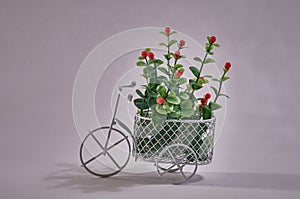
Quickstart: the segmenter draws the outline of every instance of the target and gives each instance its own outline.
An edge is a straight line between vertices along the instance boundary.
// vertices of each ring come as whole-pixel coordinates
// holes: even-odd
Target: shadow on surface
[[[208,186],[225,187],[236,188],[259,189],[279,190],[286,191],[300,191],[300,175],[296,174],[286,174],[264,173],[246,173],[224,172],[206,172],[202,173],[204,179],[200,182],[196,184],[203,186]]]
[[[163,181],[157,173],[158,172],[140,173],[127,173],[121,172],[114,176],[107,178],[102,178],[94,176],[89,173],[83,168],[77,165],[69,164],[58,164],[58,171],[51,173],[42,179],[47,183],[47,188],[57,189],[62,188],[77,189],[85,193],[97,192],[104,191],[109,191],[113,192],[116,191],[120,191],[124,188],[133,186],[138,185],[168,185],[169,183]],[[192,183],[197,182],[203,179],[201,175],[195,174],[190,182]]]
[[[120,191],[124,188],[139,185],[169,185],[162,180],[156,172],[142,173],[138,174],[122,172],[114,176],[107,178],[100,178],[92,175],[79,166],[71,164],[58,164],[58,171],[51,173],[42,180],[48,183],[48,188],[54,188],[52,189],[60,188],[77,189],[85,193],[105,191]],[[300,175],[296,174],[249,173],[219,172],[204,172],[206,173],[197,174],[191,179],[190,183],[186,184],[188,186],[199,186],[222,187],[235,188],[258,189],[278,190],[287,191],[300,191]],[[178,185],[182,187],[186,185]]]

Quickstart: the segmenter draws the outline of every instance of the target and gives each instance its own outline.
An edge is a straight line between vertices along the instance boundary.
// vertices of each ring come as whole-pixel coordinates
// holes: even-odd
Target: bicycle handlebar
[[[136,86],[136,82],[134,81],[132,81],[130,85],[126,85],[122,86],[119,87],[119,91],[121,92],[123,88],[132,88]]]
[[[126,85],[122,86],[119,87],[119,92],[121,93],[124,87],[125,88],[134,88],[136,86],[136,82],[134,81],[132,81],[130,85]],[[131,100],[132,102],[133,96],[132,94],[128,94],[127,98],[130,102]]]

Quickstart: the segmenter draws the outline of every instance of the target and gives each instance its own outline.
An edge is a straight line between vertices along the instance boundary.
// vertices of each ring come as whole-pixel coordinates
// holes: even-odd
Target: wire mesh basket
[[[207,120],[167,120],[161,125],[157,125],[153,122],[151,118],[143,117],[139,115],[136,115],[134,125],[134,148],[133,153],[136,159],[151,162],[155,162],[157,159],[160,152],[166,147],[172,144],[183,144],[189,147],[196,153],[197,159],[197,164],[207,164],[211,162],[213,154],[214,142],[215,118]],[[173,160],[168,157],[160,157],[158,162],[167,163],[171,163]],[[178,151],[177,154],[185,154],[185,151]],[[189,161],[193,162],[193,156],[188,157]]]

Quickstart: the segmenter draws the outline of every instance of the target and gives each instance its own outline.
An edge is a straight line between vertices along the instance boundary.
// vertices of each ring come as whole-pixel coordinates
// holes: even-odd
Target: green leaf
[[[205,59],[205,63],[204,61],[205,64],[210,63],[214,63],[215,61],[215,60],[211,58],[209,58]]]
[[[145,92],[146,96],[149,95],[155,97],[156,97],[157,93],[156,91],[156,87],[154,88],[152,88],[148,86],[146,89],[146,94]]]
[[[215,78],[213,78],[212,81],[220,82],[220,80]]]
[[[195,112],[194,109],[190,108],[189,109],[185,109],[181,110],[181,117],[183,118],[187,118],[191,117],[194,113]]]
[[[137,60],[144,60],[145,58],[141,56],[137,58],[139,59]]]
[[[192,58],[197,62],[201,62],[202,64],[202,62],[201,58],[197,57]]]
[[[193,103],[192,100],[186,100],[182,101],[180,105],[182,111],[184,109],[189,109],[193,107]]]
[[[169,83],[168,88],[176,97],[175,93],[178,93],[179,87],[178,89],[177,81],[173,81]]]
[[[203,87],[201,83],[197,82],[199,83],[193,82],[192,81],[191,86],[193,90],[198,90],[202,88]]]
[[[159,43],[160,46],[164,46],[167,47],[167,44],[163,43]]]
[[[187,91],[191,92],[193,90],[191,84],[186,84],[186,87]]]
[[[163,125],[166,119],[165,115],[164,117],[163,117],[159,115],[158,116],[158,112],[157,114],[153,114],[151,118],[152,118],[153,122],[157,125]]]
[[[148,74],[155,71],[155,69],[153,67],[148,65],[149,66],[146,66],[143,70],[144,73],[147,74]]]
[[[138,98],[134,100],[134,103],[138,109],[142,109],[141,110],[149,108],[148,104],[144,102],[144,100],[140,98]]]
[[[187,79],[183,77],[182,77],[178,80],[178,84],[181,85],[187,83]]]
[[[157,78],[157,79],[165,83],[166,85],[168,83],[168,79],[164,76],[162,76],[162,75]]]
[[[222,79],[223,82],[229,79],[230,79],[230,77],[224,76]]]
[[[171,59],[172,55],[170,53],[168,54],[164,54],[165,59],[167,60]]]
[[[136,92],[140,97],[144,98],[145,97],[142,92],[138,89],[137,88]]]
[[[192,90],[197,90],[202,88],[202,83],[201,82],[197,82],[193,79],[189,79],[189,85],[190,85]],[[189,90],[188,86],[187,87]]]
[[[214,46],[219,48],[221,46],[217,43],[212,44],[214,45]]]
[[[212,78],[212,76],[210,75],[205,75],[202,77],[208,78]]]
[[[146,74],[142,74],[140,75],[146,79],[148,79],[148,76]]]
[[[148,99],[148,106],[151,107],[152,107],[152,106],[157,104],[156,101],[157,98],[154,96],[150,97]]]
[[[150,64],[154,63],[154,60],[156,59],[150,59],[149,61],[148,59],[148,64]]]
[[[190,66],[189,68],[196,78],[197,76],[198,78],[199,73],[200,73],[199,69],[193,66]]]
[[[171,113],[173,111],[174,107],[173,105],[166,102],[163,104],[163,109],[167,111],[167,113]]]
[[[210,110],[213,110],[211,111],[216,110],[221,108],[223,107],[219,104],[214,102],[210,102],[209,105]]]
[[[171,118],[175,119],[179,119],[180,117],[180,112],[171,112],[170,115]]]
[[[161,31],[160,33],[166,36],[168,36],[164,33],[166,32]]]
[[[170,35],[178,33],[176,31],[172,31],[169,35]]]
[[[214,52],[210,51],[207,53],[210,55],[214,55]]]
[[[229,99],[230,97],[228,95],[224,94],[220,94],[219,96],[223,96]]]
[[[211,86],[210,86],[213,90],[216,96],[218,93],[218,91],[215,87]]]
[[[209,44],[206,44],[206,52],[209,52]]]
[[[181,92],[179,96],[181,99],[186,100],[190,98],[190,95],[189,94],[185,92]]]
[[[158,66],[164,63],[163,62],[163,61],[159,59],[155,59],[154,64],[156,65],[154,66]]]
[[[198,82],[202,84],[204,84],[208,83],[208,80],[206,79],[204,79],[204,82],[200,77],[198,81]]]
[[[212,115],[212,112],[208,106],[205,106],[202,108],[203,112],[203,118],[204,120],[209,119],[211,119]]]
[[[168,97],[167,96],[166,101],[172,104],[176,104],[174,105],[180,104],[181,101],[180,98],[175,95],[176,94],[170,93]]]
[[[156,105],[156,110],[159,114],[166,115],[167,113],[168,112],[164,109],[162,105]]]
[[[145,50],[146,52],[150,52],[152,50],[150,48],[146,48]]]
[[[167,75],[169,75],[169,74],[166,68],[160,67],[159,66],[158,70]]]
[[[181,64],[176,64],[174,67],[175,71],[176,70],[183,67],[183,65]]]
[[[160,94],[162,98],[166,98],[167,96],[167,92],[165,87],[161,85],[160,84],[157,88],[158,93]]]
[[[138,66],[146,66],[147,64],[143,61],[139,61],[135,64]]]
[[[170,40],[168,45],[171,46],[176,43],[177,43],[177,40]]]
[[[210,43],[210,36],[205,37],[207,38],[208,43]]]

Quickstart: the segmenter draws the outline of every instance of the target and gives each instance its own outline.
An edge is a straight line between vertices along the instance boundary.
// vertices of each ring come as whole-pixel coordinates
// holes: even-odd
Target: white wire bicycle
[[[154,162],[158,173],[163,180],[173,184],[180,184],[188,182],[196,173],[198,165],[208,164],[212,161],[214,142],[215,118],[207,120],[166,120],[163,125],[156,125],[150,118],[142,117],[138,115],[135,116],[134,129],[133,133],[123,122],[116,117],[121,93],[124,88],[133,88],[137,85],[133,80],[132,84],[119,87],[117,98],[111,122],[108,126],[103,126],[90,131],[83,140],[80,147],[80,160],[84,168],[92,174],[101,177],[107,177],[115,175],[124,169],[128,163],[131,155],[135,157],[135,160],[141,160],[149,162]],[[127,97],[128,101],[132,101],[133,96],[130,93]],[[117,124],[122,130],[115,127]],[[132,148],[130,142],[130,138],[132,141]]]

